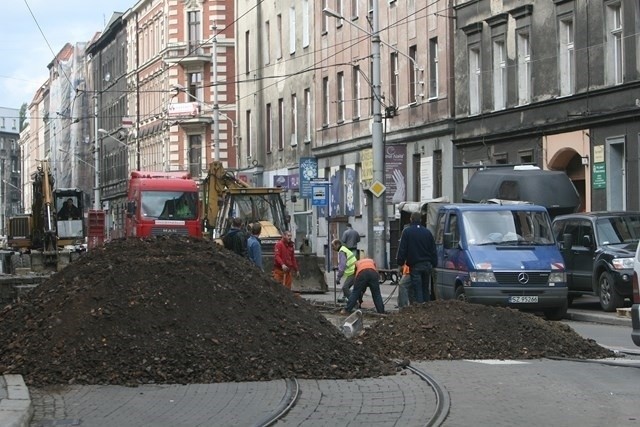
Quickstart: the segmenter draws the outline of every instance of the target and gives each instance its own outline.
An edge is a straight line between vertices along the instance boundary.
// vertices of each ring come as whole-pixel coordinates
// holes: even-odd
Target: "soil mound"
[[[425,304],[411,306],[374,323],[360,338],[361,343],[379,353],[397,359],[424,360],[449,359],[527,359],[547,357],[590,359],[613,357],[614,353],[598,345],[595,341],[583,338],[568,326],[559,322],[550,322],[531,314],[508,308],[495,307],[452,301],[436,301]]]
[[[30,292],[27,298],[0,311],[0,372],[22,374],[27,384],[37,386],[68,383],[133,385],[147,383],[173,383],[177,384],[268,380],[293,377],[302,378],[357,378],[377,376],[396,372],[392,364],[349,341],[305,300],[296,297],[244,259],[208,241],[174,237],[113,241],[101,248],[93,250]]]

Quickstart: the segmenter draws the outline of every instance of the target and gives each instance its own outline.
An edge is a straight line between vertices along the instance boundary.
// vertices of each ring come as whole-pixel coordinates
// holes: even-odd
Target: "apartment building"
[[[329,235],[341,236],[345,222],[351,222],[364,238],[361,249],[370,254],[374,251],[374,233],[381,233],[379,221],[374,221],[371,208],[376,196],[366,190],[371,183],[374,152],[373,140],[374,102],[380,101],[383,127],[384,174],[384,222],[390,225],[382,240],[388,243],[385,265],[393,265],[400,231],[396,208],[399,202],[426,200],[443,196],[454,198],[452,141],[454,133],[453,111],[454,107],[452,49],[452,36],[455,25],[449,1],[324,1],[315,2],[314,16],[319,29],[316,33],[316,124],[316,140],[313,149],[322,174],[331,182],[331,201],[328,211],[319,213],[331,222]],[[376,100],[372,32],[373,7],[378,7],[378,24],[380,44],[380,99]]]
[[[315,0],[292,0],[284,2],[267,2],[242,0],[237,2],[237,26],[236,37],[238,41],[237,74],[239,125],[239,176],[256,186],[280,186],[287,189],[286,196],[287,207],[292,216],[292,228],[297,241],[311,237],[314,227],[310,198],[300,197],[300,158],[311,158],[315,140],[314,101],[314,80],[317,66],[314,43],[315,25],[314,16]]]
[[[0,107],[0,222],[1,230],[0,234],[5,235],[5,229],[7,222],[7,218],[21,212],[22,207],[20,201],[21,191],[19,179],[20,177],[20,148],[19,144],[20,126],[19,110],[17,109]]]
[[[479,166],[530,163],[546,169],[565,170],[581,193],[583,211],[640,209],[638,162],[638,146],[640,131],[640,71],[639,41],[640,4],[633,0],[577,1],[567,0],[550,0],[521,2],[480,0],[474,1],[457,0],[454,8],[457,21],[455,36],[455,92],[456,136],[453,142],[457,169],[456,194],[460,194],[473,171]]]

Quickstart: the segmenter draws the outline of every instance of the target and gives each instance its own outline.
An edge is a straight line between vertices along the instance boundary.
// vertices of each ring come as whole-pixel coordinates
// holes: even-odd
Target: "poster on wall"
[[[356,192],[355,194],[356,177],[355,170],[351,168],[345,168],[345,209],[344,211],[346,216],[355,216],[355,202]]]
[[[385,180],[384,184],[386,187],[386,204],[399,203],[406,200],[406,144],[394,144],[392,145],[387,145],[385,149]]]
[[[300,175],[299,179],[300,191],[300,197],[310,199],[312,198],[312,180],[318,177],[318,165],[317,158],[313,157],[300,157],[299,167]]]
[[[420,200],[427,200],[433,198],[433,181],[432,177],[433,169],[433,156],[422,156],[420,162]]]

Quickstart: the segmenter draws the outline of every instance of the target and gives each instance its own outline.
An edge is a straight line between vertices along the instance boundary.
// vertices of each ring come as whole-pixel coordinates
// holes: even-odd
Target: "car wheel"
[[[554,321],[558,321],[564,319],[566,315],[568,307],[568,304],[565,304],[562,306],[544,310],[544,315],[547,320]]]
[[[613,278],[610,273],[605,271],[600,275],[598,283],[600,304],[602,308],[605,312],[612,312],[622,306],[623,298],[615,291]]]
[[[466,302],[467,302],[467,298],[465,293],[464,291],[464,287],[462,286],[458,286],[455,291],[455,299],[459,301]]]

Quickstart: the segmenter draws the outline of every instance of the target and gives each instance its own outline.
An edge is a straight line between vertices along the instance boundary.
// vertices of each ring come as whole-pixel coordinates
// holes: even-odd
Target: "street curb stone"
[[[33,408],[28,389],[21,375],[8,374],[3,376],[3,381],[6,388],[6,398],[0,399],[0,425],[4,427],[28,427],[33,414]]]

